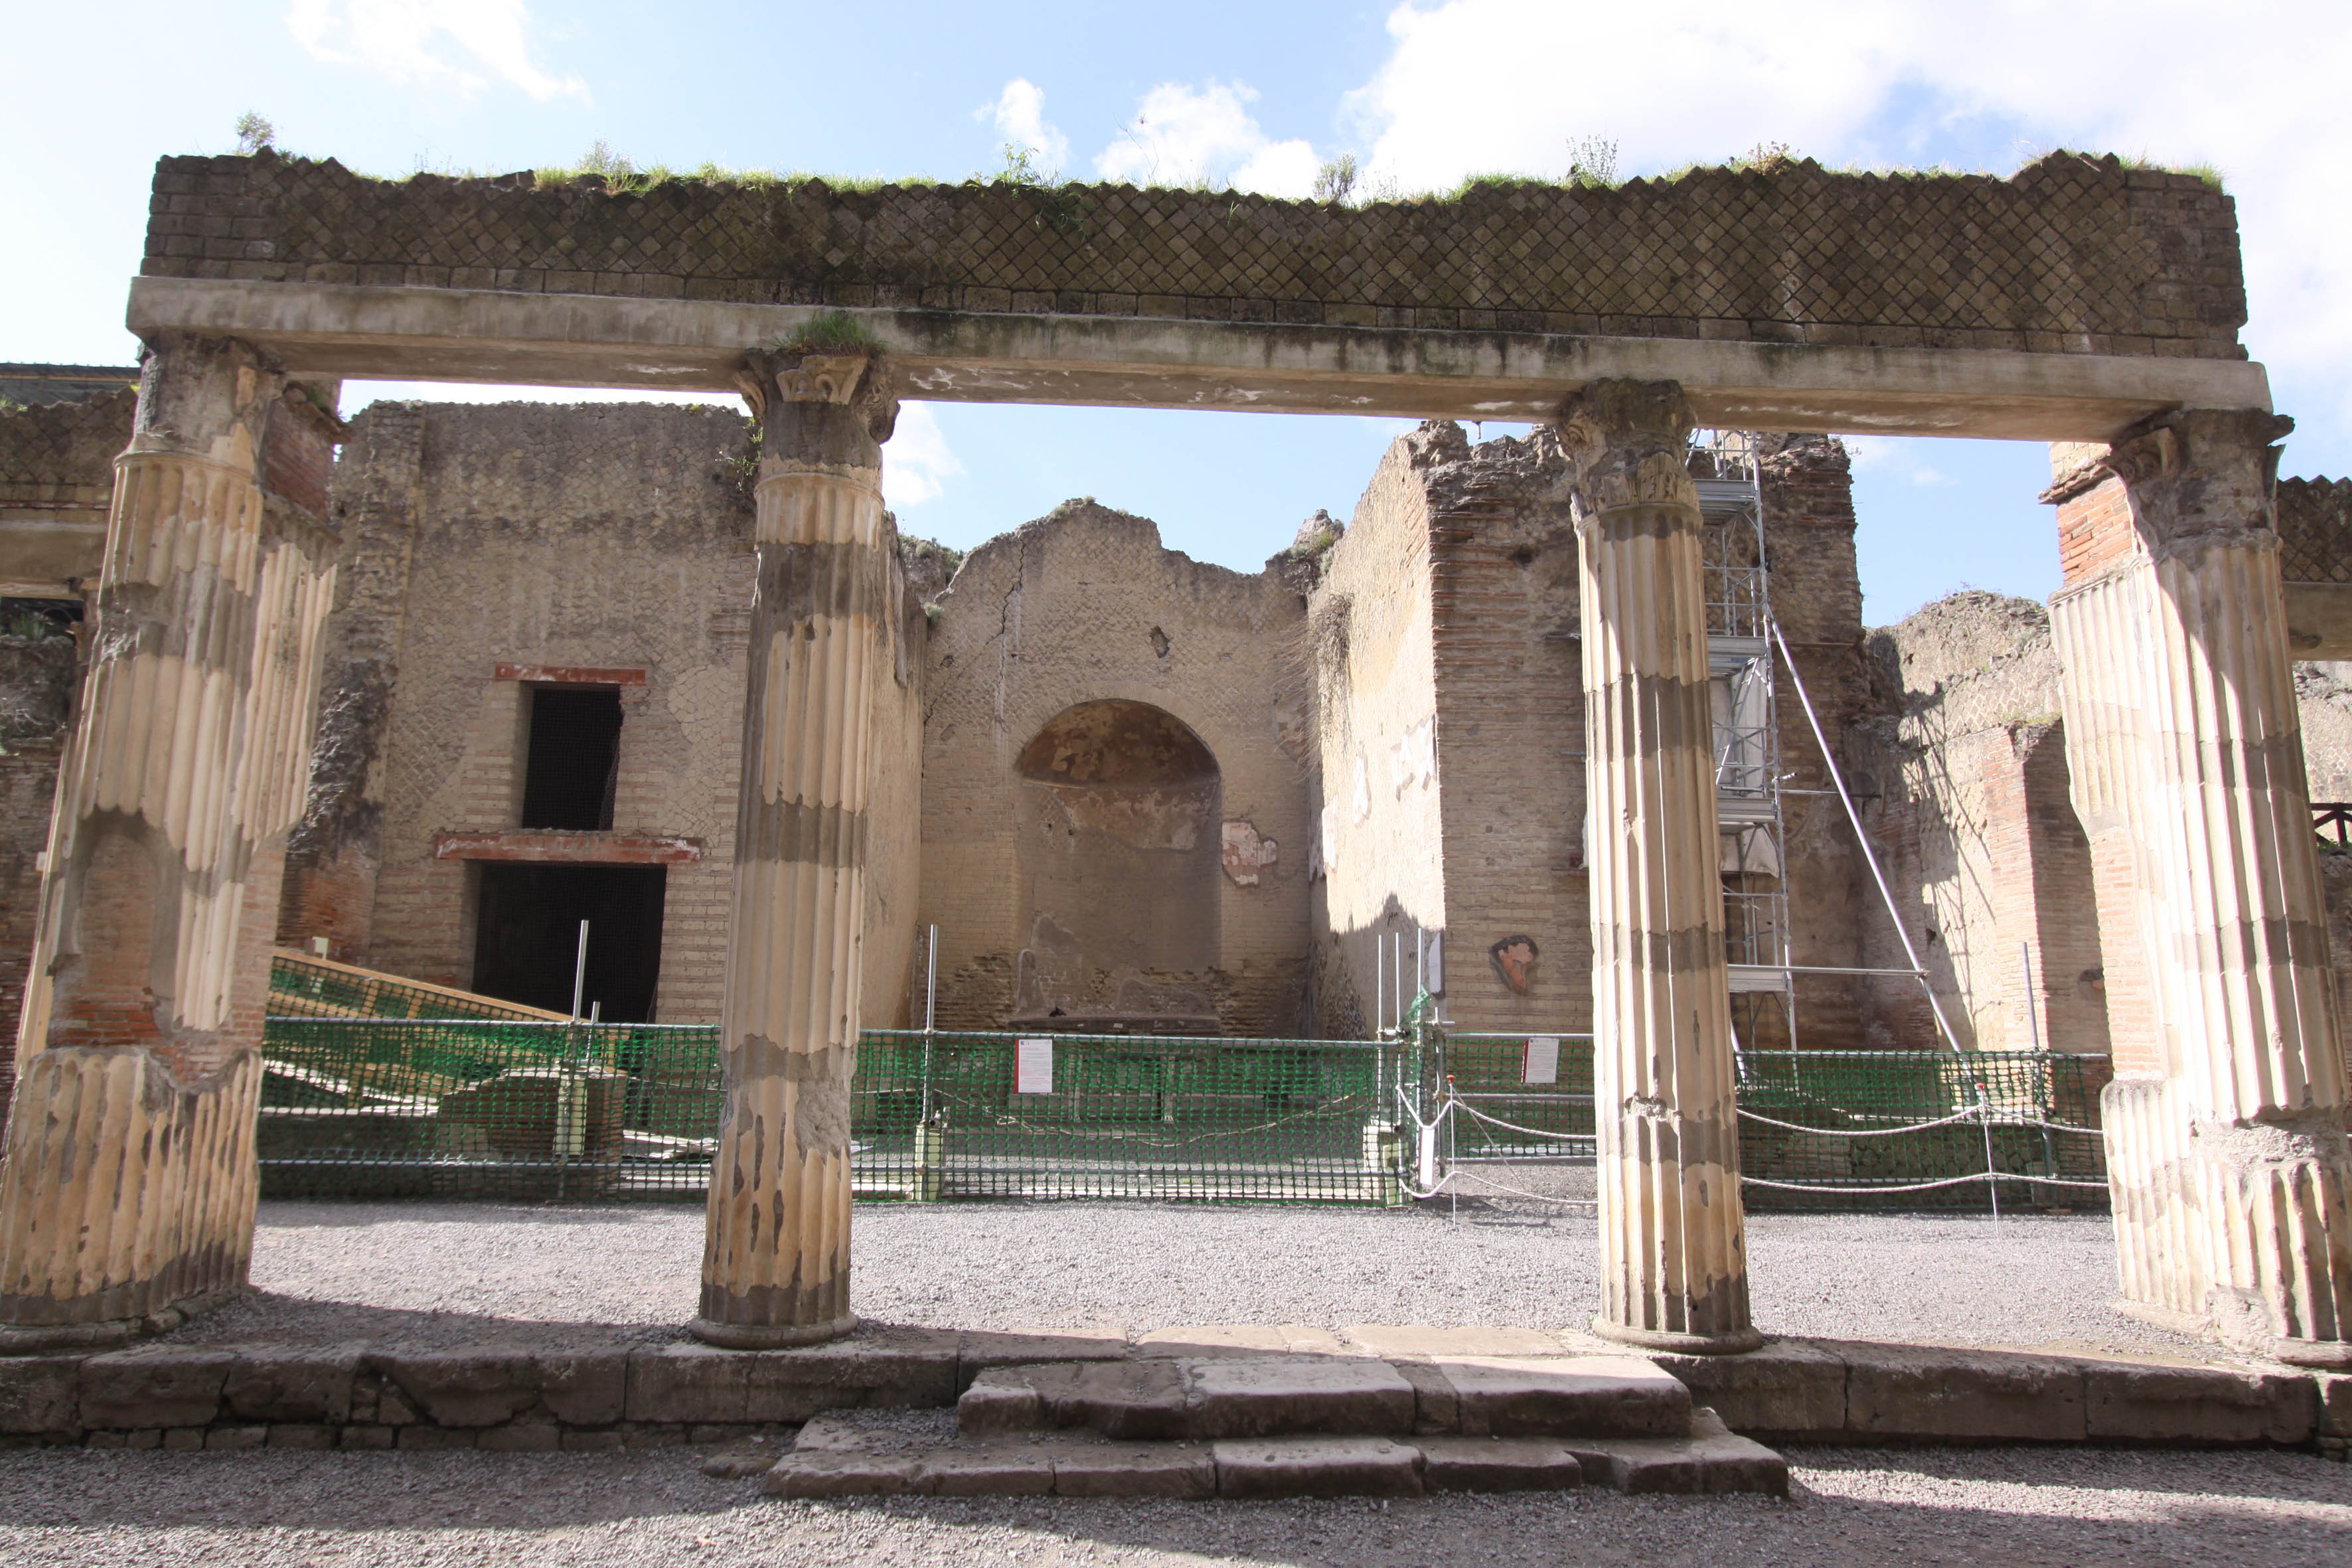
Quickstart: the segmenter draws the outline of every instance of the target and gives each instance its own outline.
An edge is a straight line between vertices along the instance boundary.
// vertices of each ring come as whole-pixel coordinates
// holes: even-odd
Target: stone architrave
[[[2151,984],[2156,1041],[2116,1040],[2118,1057],[2161,1064],[2116,1077],[2102,1096],[2123,1304],[2145,1315],[2211,1331],[2234,1347],[2304,1364],[2352,1365],[2352,1165],[2346,1137],[2347,1085],[2273,523],[2278,439],[2289,424],[2267,413],[2190,411],[2163,416],[2098,457],[2096,468],[2120,480],[2131,535],[2102,570],[2053,598],[2073,794],[2087,831],[2126,840],[2132,927]]]
[[[757,585],[751,615],[731,928],[722,1016],[726,1103],[710,1189],[698,1337],[720,1346],[755,1348],[813,1343],[845,1333],[856,1322],[849,1306],[850,1090],[857,1038],[874,683],[892,670],[887,627],[887,570],[879,443],[889,438],[898,406],[886,365],[863,353],[819,350],[748,355],[743,391],[761,421],[763,455],[756,491]]]
[[[1599,1200],[1604,1298],[1595,1331],[1649,1348],[1732,1353],[1761,1342],[1750,1321],[1739,1173],[1725,936],[1720,888],[1699,503],[1685,465],[1693,416],[1678,384],[1601,380],[1569,402],[1559,418],[1581,555],[1581,625],[1588,760]]]
[[[264,502],[259,454],[282,380],[245,343],[159,333],[144,356],[132,440],[119,460],[77,723],[60,773],[17,1048],[19,1078],[0,1175],[0,1351],[106,1342],[164,1325],[246,1286],[257,1184],[254,1134],[260,1080],[259,1034],[285,839],[304,798],[318,679],[320,627],[333,598],[331,541]]]

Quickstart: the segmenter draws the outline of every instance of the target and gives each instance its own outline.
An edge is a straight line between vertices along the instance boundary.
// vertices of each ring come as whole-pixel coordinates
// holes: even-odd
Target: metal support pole
[[[589,940],[590,921],[583,920],[580,922],[575,963],[575,974],[571,1011],[571,1020],[574,1025],[580,1021],[584,979],[584,966]]]

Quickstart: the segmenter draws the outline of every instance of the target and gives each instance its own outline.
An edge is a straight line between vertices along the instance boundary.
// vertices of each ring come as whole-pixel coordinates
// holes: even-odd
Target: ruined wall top
[[[991,184],[842,189],[820,182],[666,181],[643,191],[612,192],[595,176],[542,187],[534,177],[368,179],[338,164],[265,154],[159,160],[143,271],[160,277],[507,290],[770,303],[1916,347],[2237,359],[2245,308],[2233,201],[2197,178],[2056,153],[2010,176],[1835,174],[1806,162],[1580,189],[1531,182],[1474,185],[1456,196],[1348,205],[1178,189]]]

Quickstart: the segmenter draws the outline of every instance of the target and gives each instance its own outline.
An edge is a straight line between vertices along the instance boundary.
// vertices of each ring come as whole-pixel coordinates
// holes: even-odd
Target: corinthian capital
[[[2128,494],[2134,526],[2152,555],[2162,557],[2180,549],[2221,542],[2273,526],[2275,485],[2281,451],[2275,444],[2294,428],[2294,420],[2260,410],[2188,410],[2156,416],[2095,459],[2094,468],[2121,479]]]
[[[1564,402],[1559,416],[1559,439],[1570,467],[1567,485],[1579,521],[1621,508],[1643,505],[1697,507],[1696,490],[1687,470],[1689,439],[1695,420],[1678,383],[1601,379]]]
[[[893,431],[898,406],[892,373],[881,350],[785,349],[748,351],[736,383],[757,416],[765,418],[777,405],[828,405],[849,410],[874,443],[887,442]]]

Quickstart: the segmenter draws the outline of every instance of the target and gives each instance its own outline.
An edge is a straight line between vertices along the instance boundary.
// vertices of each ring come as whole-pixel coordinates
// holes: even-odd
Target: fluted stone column
[[[1561,428],[1581,550],[1581,620],[1586,718],[1600,1213],[1604,1304],[1593,1328],[1609,1337],[1653,1348],[1728,1353],[1757,1346],[1748,1298],[1710,713],[1699,507],[1685,463],[1693,419],[1678,384],[1598,381],[1562,409]]]
[[[2100,570],[2053,598],[2053,627],[2063,667],[2064,719],[2077,808],[2093,836],[2126,835],[2135,931],[2151,979],[2158,1040],[2116,1045],[2162,1068],[2120,1075],[2103,1098],[2124,1300],[2147,1315],[2205,1326],[2235,1347],[2305,1364],[2352,1365],[2352,1163],[2346,1140],[2347,1088],[2273,525],[2276,440],[2286,423],[2264,413],[2190,411],[2164,416],[2105,454],[2098,466],[2119,480],[2130,533]]]
[[[253,1140],[260,1078],[259,1033],[284,837],[299,808],[309,762],[320,626],[333,595],[331,542],[299,521],[272,522],[257,480],[258,452],[281,382],[247,344],[173,335],[157,339],[144,359],[132,443],[118,462],[104,564],[89,631],[87,679],[59,781],[17,1049],[20,1074],[0,1176],[0,1350],[105,1342],[171,1323],[246,1284],[257,1182]]]
[[[762,421],[762,459],[756,494],[758,580],[751,618],[730,942],[722,1021],[727,1102],[709,1195],[699,1338],[722,1346],[753,1348],[816,1342],[849,1331],[850,1089],[857,1037],[873,682],[890,677],[880,448],[895,420],[897,403],[878,357],[829,352],[750,356],[744,388]]]

